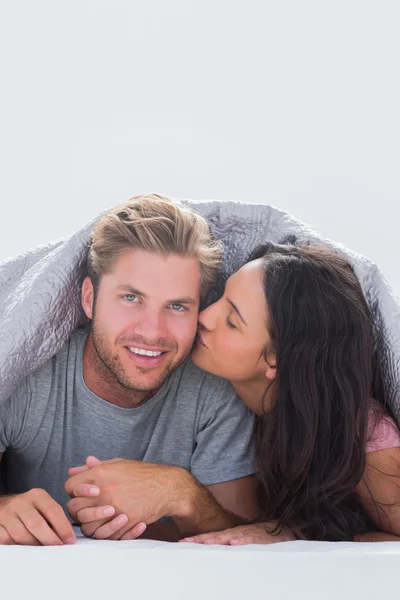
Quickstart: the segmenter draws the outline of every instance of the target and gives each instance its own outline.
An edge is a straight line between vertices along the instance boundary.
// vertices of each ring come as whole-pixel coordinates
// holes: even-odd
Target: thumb
[[[105,464],[118,462],[124,460],[121,458],[116,458],[104,460],[103,461],[92,455],[86,458],[86,467],[90,469],[98,466],[102,464]]]
[[[93,468],[102,464],[102,461],[94,456],[88,456],[86,459],[86,464],[89,469]]]

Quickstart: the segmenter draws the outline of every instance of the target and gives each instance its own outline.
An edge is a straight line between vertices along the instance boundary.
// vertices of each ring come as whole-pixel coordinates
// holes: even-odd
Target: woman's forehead
[[[263,259],[257,259],[242,266],[239,270],[232,274],[227,281],[227,285],[228,284],[234,283],[239,285],[245,280],[251,284],[258,285],[263,278],[264,272],[264,263]]]
[[[226,289],[226,296],[237,305],[241,311],[247,315],[249,320],[252,315],[257,317],[259,312],[263,313],[262,317],[265,317],[266,304],[265,295],[263,291],[263,279],[264,271],[262,259],[258,259],[245,265],[230,277],[227,282]]]

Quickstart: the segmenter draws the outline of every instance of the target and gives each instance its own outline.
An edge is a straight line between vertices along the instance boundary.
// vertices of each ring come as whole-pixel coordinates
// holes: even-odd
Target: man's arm
[[[243,477],[230,481],[207,486],[208,489],[220,505],[226,510],[247,522],[255,521],[260,515],[260,511],[256,496],[256,479],[254,475]]]
[[[189,496],[189,502],[187,512],[184,518],[175,515],[174,521],[178,527],[180,534],[184,536],[193,535],[210,531],[219,531],[256,520],[259,516],[259,508],[255,494],[256,481],[254,476],[246,476],[238,479],[204,487],[192,478],[199,488],[198,495]],[[205,492],[206,488],[211,496]]]
[[[225,513],[225,521],[229,521],[229,527],[254,520],[260,516],[255,497],[254,458],[253,438],[254,424],[254,416],[238,396],[229,382],[206,374],[203,381],[202,396],[203,403],[200,413],[194,448],[190,463],[189,472],[206,486]],[[187,527],[180,522],[180,528],[187,532]],[[189,528],[193,523],[189,523]]]
[[[205,487],[200,484],[193,476],[185,472],[188,479],[186,498],[187,502],[176,508],[176,514],[171,515],[182,536],[193,535],[210,531],[218,531],[253,521],[259,516],[259,509],[255,497],[255,476],[249,476],[226,482]]]
[[[66,491],[73,498],[67,505],[72,519],[83,522],[82,531],[89,536],[96,532],[96,538],[131,539],[124,536],[137,524],[141,522],[148,524],[154,523],[165,516],[171,516],[179,530],[180,537],[214,530],[225,529],[241,523],[257,514],[249,502],[244,500],[247,492],[250,498],[254,495],[254,481],[251,476],[212,486],[218,498],[229,506],[223,507],[209,490],[184,469],[177,467],[125,460],[105,462],[72,476],[66,483]],[[81,516],[88,513],[87,508],[106,506],[113,506],[117,515],[127,515],[128,523],[116,533],[112,520],[95,521],[85,522]],[[90,484],[97,487],[101,491],[95,498],[80,498],[81,486]],[[238,511],[239,515],[233,514],[232,510]]]

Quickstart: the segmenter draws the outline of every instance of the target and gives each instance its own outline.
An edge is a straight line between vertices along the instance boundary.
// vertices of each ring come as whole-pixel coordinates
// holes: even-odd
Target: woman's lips
[[[207,347],[207,346],[204,341],[203,335],[202,334],[199,330],[197,333],[196,340],[196,342],[200,345]]]

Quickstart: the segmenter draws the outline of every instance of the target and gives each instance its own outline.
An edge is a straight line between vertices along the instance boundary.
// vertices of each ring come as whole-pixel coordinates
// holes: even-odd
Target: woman
[[[374,351],[374,330],[372,320],[357,278],[344,258],[324,247],[270,244],[254,252],[248,263],[228,279],[223,297],[200,314],[198,340],[192,355],[193,361],[201,368],[230,380],[241,398],[257,415],[255,434],[258,477],[258,497],[262,513],[258,523],[221,532],[200,535],[187,540],[208,543],[267,543],[291,539],[335,540],[374,539],[373,530],[400,535],[400,433],[385,409]]]

